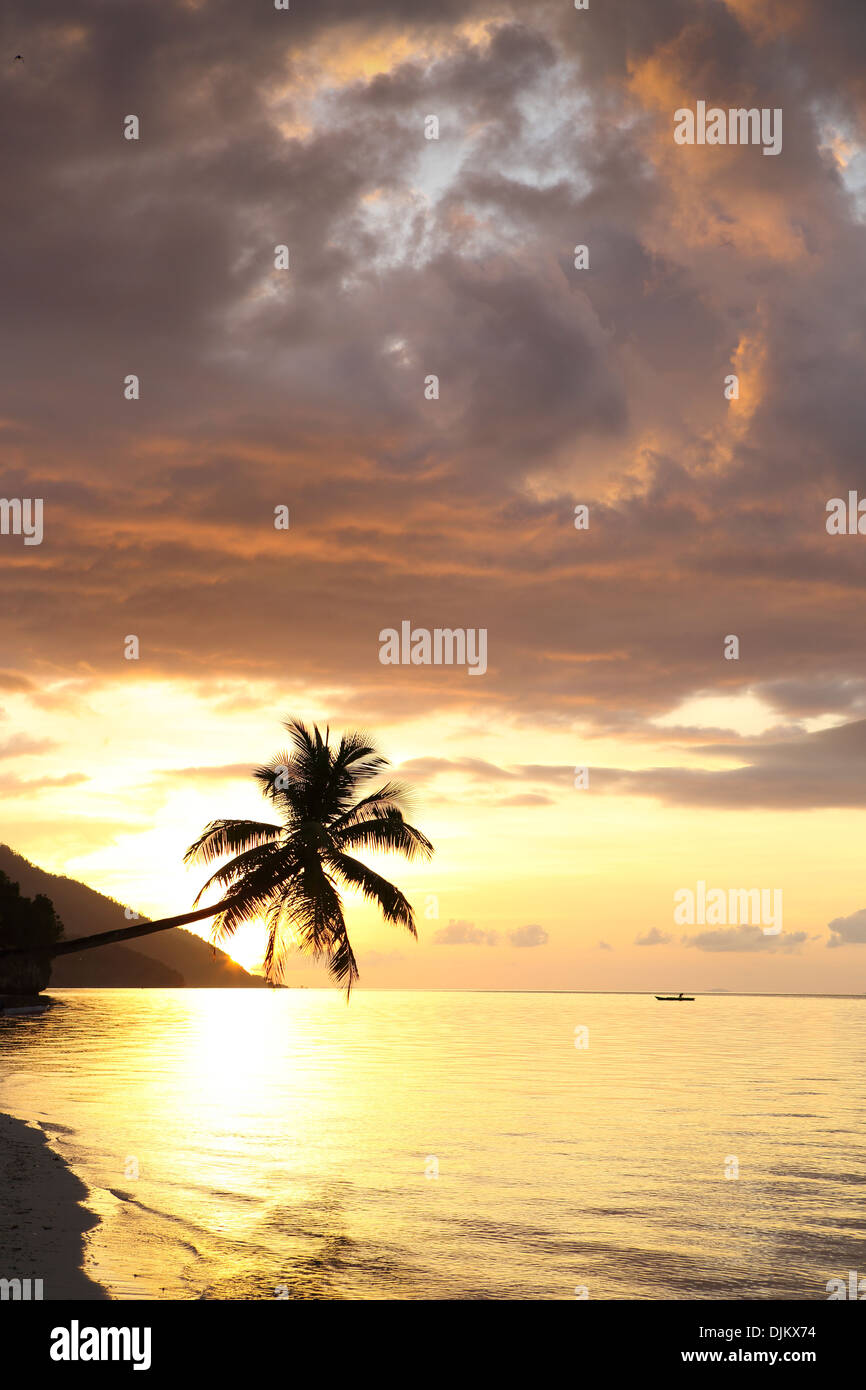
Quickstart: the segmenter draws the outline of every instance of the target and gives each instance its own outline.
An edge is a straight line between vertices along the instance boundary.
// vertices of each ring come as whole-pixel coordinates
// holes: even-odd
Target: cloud
[[[813,733],[798,732],[786,738],[745,739],[726,744],[701,744],[692,752],[709,760],[729,759],[741,765],[730,769],[654,768],[634,772],[611,769],[599,770],[598,785],[630,794],[652,795],[669,804],[727,807],[733,809],[749,806],[794,809],[819,807],[866,806],[866,718]]]
[[[526,793],[500,799],[495,804],[502,807],[525,807],[555,804],[553,798],[535,793]]]
[[[662,933],[658,928],[653,927],[643,936],[639,936],[635,938],[635,944],[639,946],[651,946],[659,944],[665,944],[669,942],[673,939],[671,935]]]
[[[598,945],[598,949],[609,951],[613,949],[610,944],[602,940],[599,940]]]
[[[760,927],[749,925],[707,931],[682,938],[685,945],[709,952],[777,952],[788,953],[797,952],[809,936],[806,932],[783,932],[777,935],[765,934]]]
[[[50,739],[36,739],[18,734],[0,744],[0,758],[12,758],[49,752],[57,745]]]
[[[16,218],[0,230],[7,298],[1,332],[8,399],[0,495],[44,497],[46,538],[6,571],[0,642],[26,683],[83,669],[104,682],[119,676],[118,628],[139,634],[150,678],[204,680],[230,656],[239,679],[283,680],[287,645],[296,681],[340,689],[365,721],[387,720],[395,710],[467,712],[480,695],[463,671],[379,668],[376,633],[395,621],[489,627],[491,667],[483,680],[486,709],[633,731],[697,691],[765,686],[790,713],[865,712],[866,654],[849,640],[863,582],[857,546],[823,531],[823,500],[864,484],[863,323],[849,285],[863,282],[864,256],[856,182],[831,152],[817,112],[855,129],[862,115],[862,29],[852,5],[801,0],[760,20],[748,2],[603,6],[577,42],[560,4],[445,0],[433,9],[384,0],[360,8],[326,0],[284,22],[264,5],[244,14],[225,3],[128,8],[81,0],[72,26],[61,0],[47,0],[37,15],[19,6],[15,44],[33,55],[0,91],[3,181],[16,190]],[[688,804],[860,804],[842,769],[813,770],[800,791],[792,767],[760,762],[705,777],[655,774],[657,795]],[[681,93],[712,91],[785,110],[784,158],[764,159],[757,150],[675,148],[670,123]],[[134,344],[142,400],[122,400],[116,324]],[[743,409],[729,408],[718,386],[734,360],[743,377]],[[719,633],[741,631],[749,662],[720,664]],[[142,112],[142,141],[122,140],[120,108]],[[419,111],[442,113],[441,141],[425,142]],[[77,111],[76,159],[53,135]],[[591,249],[590,271],[574,270],[575,227]],[[64,255],[44,208],[64,205]],[[273,246],[289,238],[292,270],[274,271]],[[590,505],[590,530],[573,531],[574,497]],[[289,499],[292,530],[274,532],[273,507]],[[440,401],[424,401],[423,377],[441,373]],[[584,598],[575,629],[574,584]]]
[[[811,733],[795,727],[780,738],[777,730],[758,737],[729,736],[726,742],[709,741],[691,729],[666,729],[663,734],[680,750],[687,745],[691,759],[704,759],[714,767],[653,766],[636,770],[603,766],[591,768],[591,786],[594,792],[653,797],[666,804],[737,809],[748,806],[778,809],[806,809],[812,807],[866,806],[866,717]],[[549,798],[548,791],[572,790],[574,768],[564,765],[523,764],[506,768],[479,760],[420,759],[422,781],[447,774],[465,772],[479,786],[493,786],[505,779],[531,784],[534,790],[525,795]],[[662,730],[640,729],[641,737],[658,738]],[[404,763],[402,770],[417,776],[413,763]],[[737,763],[732,767],[718,767],[719,761]]]
[[[840,947],[844,945],[866,943],[866,908],[856,911],[848,916],[835,918],[828,925],[830,932],[834,934],[827,943],[829,947]]]
[[[27,779],[21,779],[11,776],[0,778],[0,792],[7,798],[25,795],[32,797],[43,791],[69,787],[79,785],[88,781],[88,775],[81,773],[70,773],[55,777],[39,777]]]
[[[446,927],[438,929],[434,934],[432,940],[435,945],[476,945],[495,946],[498,942],[498,933],[480,930],[471,922],[451,919]]]
[[[399,771],[419,783],[428,782],[438,777],[457,773],[487,783],[505,780],[513,780],[519,777],[519,772],[506,769],[483,759],[467,757],[452,759],[432,756],[407,760],[400,764]]]
[[[518,947],[533,947],[546,945],[549,939],[549,935],[547,931],[537,924],[531,924],[511,931],[508,935],[508,939],[511,945]]]
[[[447,926],[436,931],[432,939],[435,945],[475,945],[496,946],[499,942],[499,934],[494,931],[486,931],[476,927],[473,922],[451,919]],[[548,943],[549,937],[547,932],[537,924],[531,924],[508,932],[508,941],[512,946],[526,948],[542,946]]]
[[[362,964],[365,966],[374,966],[387,965],[402,961],[406,958],[405,953],[399,950],[382,951],[376,950],[372,950],[367,952],[362,953]]]
[[[177,780],[190,781],[226,781],[238,778],[249,779],[253,767],[249,762],[206,766],[195,766],[172,769],[168,768],[162,769],[154,775],[162,780],[173,781]]]

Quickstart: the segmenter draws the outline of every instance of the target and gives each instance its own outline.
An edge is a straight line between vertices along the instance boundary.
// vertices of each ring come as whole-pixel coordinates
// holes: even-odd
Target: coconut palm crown
[[[212,863],[229,855],[234,856],[205,882],[195,902],[216,887],[222,892],[211,935],[215,943],[231,937],[240,925],[263,919],[268,933],[264,964],[269,980],[280,982],[292,947],[326,958],[331,976],[349,992],[359,973],[347,930],[340,889],[356,890],[379,907],[385,919],[417,935],[413,910],[403,892],[360,860],[352,851],[397,851],[410,860],[429,859],[434,849],[428,839],[404,819],[407,791],[393,780],[367,791],[368,784],[390,765],[363,732],[347,733],[332,747],[329,734],[292,718],[284,722],[292,748],[253,773],[280,823],[232,819],[212,821],[186,852],[184,862]]]

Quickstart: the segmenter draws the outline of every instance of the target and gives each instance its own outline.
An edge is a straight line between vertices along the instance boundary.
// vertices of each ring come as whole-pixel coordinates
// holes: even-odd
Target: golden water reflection
[[[0,1025],[0,1105],[53,1127],[53,1142],[89,1185],[103,1222],[90,1239],[94,1271],[116,1297],[353,1297],[571,1298],[582,1284],[593,1298],[825,1298],[825,1282],[863,1264],[866,1000],[703,997],[684,1010],[642,996],[396,992],[357,992],[350,1005],[330,991],[57,991],[61,1005],[27,1026]],[[589,1047],[574,1046],[578,1027],[589,1029]]]

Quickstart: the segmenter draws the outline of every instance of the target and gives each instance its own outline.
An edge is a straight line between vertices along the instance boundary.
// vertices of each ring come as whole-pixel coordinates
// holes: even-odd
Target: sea
[[[90,1190],[87,1204],[101,1219],[87,1237],[86,1270],[116,1299],[827,1300],[829,1281],[866,1275],[866,998],[705,995],[684,1003],[659,1003],[652,995],[357,990],[350,999],[327,990],[53,990],[54,1006],[42,1016],[0,1019],[0,1109],[42,1127],[56,1150]]]

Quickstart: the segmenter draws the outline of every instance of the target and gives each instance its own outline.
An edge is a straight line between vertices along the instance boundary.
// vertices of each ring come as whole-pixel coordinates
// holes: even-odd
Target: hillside
[[[52,973],[51,986],[124,987],[266,987],[263,978],[249,974],[224,953],[181,927],[135,941],[134,947],[114,945],[56,958]],[[20,856],[7,845],[0,845],[0,869],[21,886],[21,892],[30,898],[39,892],[50,897],[65,929],[66,939],[129,926],[123,905],[76,880],[46,872]]]

